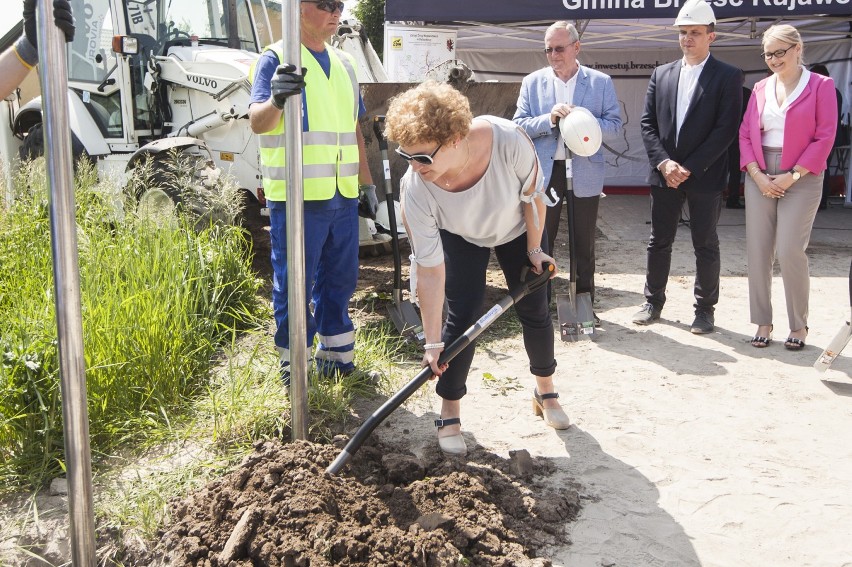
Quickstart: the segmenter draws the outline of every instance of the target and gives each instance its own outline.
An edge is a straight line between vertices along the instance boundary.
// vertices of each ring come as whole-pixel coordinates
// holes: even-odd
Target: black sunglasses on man
[[[332,14],[336,11],[343,11],[344,7],[344,2],[335,0],[300,0],[304,3],[311,3],[316,4],[318,9]]]

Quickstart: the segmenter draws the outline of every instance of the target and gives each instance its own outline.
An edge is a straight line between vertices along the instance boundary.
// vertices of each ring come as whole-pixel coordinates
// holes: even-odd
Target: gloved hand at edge
[[[359,186],[359,199],[358,210],[359,216],[373,220],[375,220],[379,204],[376,194],[376,189],[375,185],[363,184]]]
[[[301,74],[295,72],[296,68],[293,64],[283,64],[278,66],[274,75],[271,81],[271,102],[278,110],[283,110],[287,98],[301,93],[305,87],[305,82],[304,78],[308,70],[303,67]]]
[[[38,64],[38,55],[37,48],[38,42],[37,33],[36,10],[37,0],[24,0],[22,12],[24,33],[15,44],[15,49],[20,59],[27,65],[32,67]],[[53,0],[55,25],[63,32],[66,42],[72,42],[75,34],[75,27],[71,7],[68,0]]]

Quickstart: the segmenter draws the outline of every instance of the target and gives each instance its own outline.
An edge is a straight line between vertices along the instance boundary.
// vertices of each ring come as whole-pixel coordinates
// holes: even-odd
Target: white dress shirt
[[[684,121],[690,103],[694,95],[698,80],[704,66],[709,58],[709,52],[707,56],[701,63],[694,65],[687,64],[685,57],[681,62],[681,66],[678,84],[677,97],[676,130],[676,144],[679,137],[680,131]]]
[[[565,81],[558,77],[554,71],[552,76],[555,92],[555,98],[557,104],[564,103],[572,106],[572,103],[579,73],[579,62],[577,70],[571,78]],[[567,156],[564,148],[564,144],[559,144],[553,160],[565,160]]]
[[[564,103],[570,105],[572,104],[575,89],[579,72],[579,66],[577,70],[568,81],[564,81],[557,76],[554,71],[553,78],[557,104],[558,103]]]

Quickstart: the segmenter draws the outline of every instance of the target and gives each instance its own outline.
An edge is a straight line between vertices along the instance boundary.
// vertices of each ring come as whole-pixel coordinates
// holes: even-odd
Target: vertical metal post
[[[94,567],[96,563],[95,533],[87,404],[75,211],[75,205],[67,95],[67,68],[64,36],[54,24],[52,1],[40,1],[38,5],[39,74],[41,83],[47,171],[49,182],[49,207],[54,277],[56,318],[57,322],[65,450],[69,491],[69,528],[72,550],[72,565],[79,567]]]
[[[285,150],[287,167],[286,212],[287,234],[287,257],[291,387],[291,427],[293,440],[306,439],[308,431],[307,353],[306,336],[306,313],[305,264],[303,216],[302,149],[302,96],[292,96],[285,102],[284,117],[286,127]],[[301,70],[300,13],[300,0],[286,0],[282,6],[282,30],[284,63],[292,64]]]

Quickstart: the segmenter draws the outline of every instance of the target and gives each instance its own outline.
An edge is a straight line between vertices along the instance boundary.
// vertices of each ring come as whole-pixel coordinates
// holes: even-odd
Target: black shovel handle
[[[574,195],[573,190],[573,163],[571,163],[572,173],[572,177],[567,176],[567,165],[565,178],[566,182],[564,197],[566,201],[567,208],[569,240],[569,282],[576,285],[576,256],[575,223],[575,208],[573,199]],[[559,128],[560,120],[558,117],[556,123],[557,134],[563,144],[567,161],[573,160],[573,154],[565,141],[562,137],[561,131]]]
[[[543,263],[543,270],[541,274],[536,274],[527,267],[523,269],[521,285],[498,302],[461,336],[451,343],[439,356],[438,365],[448,363],[473,341],[511,306],[527,295],[542,288],[551,277],[555,267],[549,263]],[[336,458],[325,471],[331,474],[336,474],[347,464],[376,427],[433,376],[432,369],[428,366],[423,369],[399,391],[391,397],[366,420]]]
[[[385,202],[388,213],[388,222],[391,234],[392,253],[394,258],[394,298],[397,302],[401,300],[402,279],[401,270],[401,258],[399,246],[398,227],[395,211],[388,153],[388,144],[383,131],[385,115],[376,115],[373,119],[373,130],[380,148],[385,186]]]
[[[386,119],[385,115],[376,115],[373,119],[373,129],[381,151],[386,152],[388,151],[388,146],[387,141],[384,135],[383,129],[383,125]],[[382,157],[386,158],[388,156],[385,155]]]

